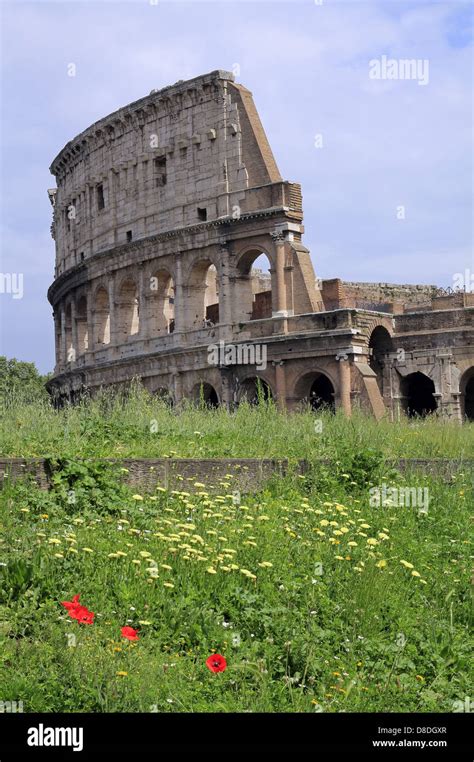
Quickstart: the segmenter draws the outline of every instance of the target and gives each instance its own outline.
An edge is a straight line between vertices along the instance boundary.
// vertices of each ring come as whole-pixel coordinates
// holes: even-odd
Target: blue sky
[[[307,244],[318,276],[353,280],[452,285],[455,272],[474,271],[472,251],[472,5],[464,1],[323,0],[321,6],[315,0],[214,2],[168,0],[102,1],[0,2],[2,50],[1,59],[1,273],[23,273],[24,293],[22,300],[0,292],[0,354],[35,362],[44,373],[54,365],[53,321],[45,293],[53,277],[54,243],[50,236],[51,209],[46,192],[55,183],[47,168],[65,142],[101,117],[157,88],[219,68],[241,67],[237,79],[251,90],[283,177],[302,183]],[[425,87],[412,80],[370,80],[369,61],[383,56],[429,60],[429,82]],[[405,220],[396,219],[398,206],[405,206]],[[67,76],[69,63],[76,64],[76,77]],[[315,147],[315,135],[322,135],[322,148]]]

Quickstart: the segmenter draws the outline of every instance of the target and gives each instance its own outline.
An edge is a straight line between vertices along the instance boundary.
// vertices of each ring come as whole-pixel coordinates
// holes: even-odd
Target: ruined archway
[[[96,292],[95,296],[93,314],[93,323],[94,343],[97,345],[108,345],[110,342],[110,315],[109,298],[107,290],[103,287],[99,287]]]
[[[200,382],[193,387],[192,394],[192,398],[195,404],[205,407],[212,408],[217,408],[219,405],[219,398],[215,389],[209,382]]]
[[[185,325],[190,328],[197,328],[209,327],[219,322],[219,279],[215,265],[208,259],[203,259],[194,263],[187,283],[184,290]]]
[[[324,373],[320,371],[313,371],[303,375],[296,383],[294,396],[308,406],[314,411],[325,410],[335,413],[335,391],[334,386],[330,378]]]
[[[243,380],[239,385],[238,398],[238,402],[246,401],[251,405],[257,405],[264,402],[267,402],[273,399],[273,394],[270,386],[267,381],[259,377],[250,377]]]
[[[252,248],[241,254],[236,267],[236,274],[234,288],[234,301],[235,309],[234,322],[246,322],[252,320],[271,318],[273,313],[274,273],[269,255],[260,248]]]
[[[118,293],[116,318],[117,322],[116,329],[117,341],[120,343],[128,340],[128,338],[137,334],[139,330],[139,309],[138,292],[136,284],[132,279],[128,278],[122,282]]]
[[[76,316],[77,338],[78,345],[77,350],[78,356],[83,355],[89,347],[88,322],[87,321],[87,300],[85,296],[81,296],[77,301],[76,310]]]
[[[404,377],[401,383],[402,405],[405,413],[410,417],[424,417],[436,411],[437,407],[434,382],[428,376],[421,372],[415,372]]]
[[[173,279],[168,271],[163,268],[154,272],[150,278],[150,289],[148,319],[150,328],[150,335],[153,336],[171,333],[174,331],[175,307],[175,291]]]
[[[377,378],[377,382],[381,393],[383,394],[383,373],[388,353],[393,352],[393,343],[391,335],[384,326],[378,324],[371,333],[369,340],[369,364],[371,368],[375,373]]]

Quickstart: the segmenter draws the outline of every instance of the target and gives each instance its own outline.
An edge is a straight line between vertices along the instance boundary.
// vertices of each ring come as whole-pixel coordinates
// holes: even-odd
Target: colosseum
[[[47,294],[54,311],[56,364],[48,389],[58,405],[106,386],[126,384],[137,377],[149,391],[177,405],[184,398],[232,408],[245,398],[252,402],[257,395],[271,396],[279,407],[293,410],[303,404],[341,410],[348,416],[359,407],[378,418],[433,413],[459,420],[474,420],[474,293],[442,291],[433,286],[360,283],[317,279],[304,238],[301,185],[282,179],[250,92],[227,71],[215,71],[153,92],[93,124],[63,147],[50,168],[58,187],[48,191],[53,208],[52,234],[56,248],[55,278]]]

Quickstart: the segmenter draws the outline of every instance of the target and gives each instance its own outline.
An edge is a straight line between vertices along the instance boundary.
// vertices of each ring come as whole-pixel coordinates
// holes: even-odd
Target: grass
[[[28,402],[23,399],[10,399],[0,418],[0,456],[77,457],[270,457],[295,459],[325,457],[338,458],[342,451],[359,451],[372,446],[388,458],[409,457],[446,457],[460,459],[474,457],[474,440],[471,424],[463,425],[432,418],[397,423],[379,422],[360,413],[355,413],[350,423],[340,415],[316,414],[306,411],[286,415],[277,411],[271,403],[253,407],[243,405],[231,415],[222,409],[211,410],[187,406],[177,412],[136,386],[125,399],[107,391],[95,399],[56,412],[47,401]]]
[[[54,451],[109,454],[164,454],[173,446],[182,454],[305,454],[331,450],[331,436],[383,445],[380,451],[360,451],[334,468],[273,481],[259,495],[236,497],[230,476],[219,485],[220,497],[198,483],[194,493],[158,489],[152,494],[133,494],[113,471],[63,464],[49,493],[25,482],[5,486],[0,495],[0,695],[2,700],[22,701],[25,712],[89,711],[100,712],[229,712],[448,711],[470,694],[468,675],[469,633],[469,556],[468,515],[472,502],[472,478],[459,472],[448,485],[434,478],[399,474],[387,468],[382,453],[407,455],[402,442],[411,442],[411,453],[426,454],[430,431],[436,433],[428,454],[446,454],[443,443],[450,442],[450,455],[465,450],[446,429],[393,427],[393,444],[368,424],[327,421],[326,445],[315,445],[309,415],[292,420],[257,409],[225,419],[221,413],[187,411],[180,417],[147,401],[144,408],[132,399],[120,425],[116,410],[106,420],[110,439],[102,443],[92,424],[99,419],[99,404],[57,414],[44,407],[36,424],[26,412],[23,431],[10,433],[7,451],[24,454],[21,443],[28,442],[30,455]],[[429,512],[394,506],[378,508],[370,506],[370,486],[383,483],[429,488]],[[61,602],[76,595],[96,616],[91,626],[72,621]],[[164,431],[161,440],[143,435],[149,414],[156,410]],[[215,675],[206,668],[206,658],[217,651],[227,659],[227,670]],[[140,640],[132,643],[121,636],[121,626],[137,628]],[[468,447],[460,428],[455,432]]]

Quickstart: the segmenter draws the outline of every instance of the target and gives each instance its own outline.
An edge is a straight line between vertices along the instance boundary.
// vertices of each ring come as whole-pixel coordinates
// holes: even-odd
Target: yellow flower
[[[174,584],[168,582],[164,582],[163,585],[168,588],[174,588]]]
[[[115,673],[117,674],[115,675],[120,676],[128,676],[128,672],[124,671],[119,671]]]
[[[381,569],[386,567],[387,565],[387,561],[385,560],[381,560],[376,563],[376,567],[381,568]]]
[[[416,679],[421,682],[425,682],[425,681],[424,677],[420,675],[416,675]]]
[[[137,559],[134,559],[133,558],[132,563],[136,565],[140,565],[141,563],[141,561]]]
[[[161,568],[172,571],[172,567],[170,565],[164,564],[160,564]]]
[[[64,558],[64,555],[61,553],[56,553],[55,552],[54,557],[62,559]]]
[[[137,494],[136,494],[132,496],[133,499],[138,501],[142,501],[144,499],[141,495]]]
[[[371,546],[375,546],[375,545],[379,544],[377,539],[373,538],[368,538],[366,542],[367,542],[367,544]]]
[[[352,547],[356,547],[358,545],[357,542],[353,541],[349,541],[351,542],[348,542],[348,546]]]
[[[151,625],[152,623],[150,621],[146,620],[139,620],[138,624],[139,623],[141,625]]]
[[[414,570],[412,570],[411,573],[412,576],[417,577],[421,577],[420,573],[418,571]]]
[[[139,554],[142,558],[149,558],[151,557],[151,553],[146,551],[140,551]]]
[[[400,560],[400,563],[404,566],[409,569],[413,569],[414,568],[413,564],[410,563],[404,560]]]
[[[83,547],[82,549],[83,551],[88,553],[92,553],[94,552],[93,549],[92,549],[88,547]]]
[[[61,540],[57,538],[50,538],[48,542],[50,543],[48,544],[61,544]]]
[[[117,550],[116,555],[122,557],[127,557],[127,553],[126,553],[122,551],[118,551]]]
[[[212,567],[208,567],[207,570],[208,573],[211,574],[215,574],[218,572]]]
[[[273,567],[273,563],[267,561],[263,561],[258,564],[258,565],[263,568],[269,568]]]
[[[119,557],[117,553],[109,553],[108,556],[108,558],[117,558]]]

